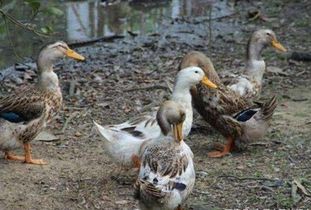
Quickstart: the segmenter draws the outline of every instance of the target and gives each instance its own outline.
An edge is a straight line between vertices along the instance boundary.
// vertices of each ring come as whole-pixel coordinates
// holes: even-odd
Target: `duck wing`
[[[134,137],[143,138],[153,139],[159,137],[161,134],[161,130],[157,122],[156,117],[156,111],[151,111],[153,112],[144,113],[132,118],[125,122],[117,125],[114,125],[106,126],[106,128],[111,130],[123,132]]]
[[[192,164],[190,164],[189,160],[189,156],[180,149],[167,144],[160,144],[162,143],[146,148],[142,158],[142,162],[140,170],[140,173],[135,185],[136,192],[136,196],[141,198],[146,201],[151,200],[161,202],[158,200],[164,199],[172,193],[180,193],[184,191],[188,186],[187,179],[188,181],[189,173]]]
[[[39,91],[38,91],[33,88],[29,88],[27,89],[23,89],[17,93],[6,96],[0,100],[0,118],[1,118],[14,123],[24,122],[28,122],[41,116],[45,107],[44,99],[43,98]]]

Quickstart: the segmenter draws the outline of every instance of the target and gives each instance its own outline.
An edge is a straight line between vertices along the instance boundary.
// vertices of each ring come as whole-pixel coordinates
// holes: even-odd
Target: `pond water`
[[[159,26],[165,21],[169,21],[176,18],[187,16],[195,17],[212,15],[211,17],[218,16],[225,12],[224,8],[227,7],[226,1],[200,0],[172,0],[144,1],[134,0],[130,2],[124,1],[121,2],[115,1],[110,5],[106,5],[101,1],[52,1],[46,0],[41,2],[45,7],[54,6],[63,11],[63,15],[56,17],[41,12],[33,21],[37,26],[39,30],[41,26],[49,25],[53,27],[54,33],[50,38],[41,38],[28,31],[18,28],[12,24],[10,27],[10,36],[3,34],[0,38],[0,69],[4,67],[23,60],[24,57],[33,57],[45,42],[58,39],[62,39],[69,42],[75,41],[86,40],[99,37],[114,35],[127,35],[131,32],[139,34],[144,34],[154,32],[158,32]],[[9,13],[23,22],[29,22],[27,18],[31,17],[31,9],[21,1],[17,1]]]

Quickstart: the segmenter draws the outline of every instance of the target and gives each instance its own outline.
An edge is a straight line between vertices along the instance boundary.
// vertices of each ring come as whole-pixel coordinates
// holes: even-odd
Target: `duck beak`
[[[73,50],[71,49],[67,49],[65,53],[66,55],[67,56],[74,59],[83,61],[84,60],[86,59],[84,57]]]
[[[285,47],[278,41],[275,39],[273,39],[271,43],[274,48],[283,52],[286,52],[287,51]]]
[[[201,81],[201,83],[207,86],[208,87],[215,89],[217,88],[217,85],[212,82],[211,82],[205,75]]]
[[[173,128],[173,132],[175,139],[177,142],[181,142],[183,140],[183,136],[182,129],[183,123],[178,123],[176,126],[174,123]]]

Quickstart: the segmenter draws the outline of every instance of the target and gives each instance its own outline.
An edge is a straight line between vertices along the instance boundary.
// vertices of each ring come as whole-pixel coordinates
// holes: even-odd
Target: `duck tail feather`
[[[275,95],[269,100],[269,101],[264,104],[263,105],[261,111],[262,109],[262,119],[265,120],[270,120],[272,117],[275,110],[277,106],[277,99]]]
[[[112,137],[113,133],[113,131],[110,131],[112,130],[106,128],[106,127],[100,125],[94,121],[93,122],[99,132],[104,138],[106,140],[110,142],[111,142]]]

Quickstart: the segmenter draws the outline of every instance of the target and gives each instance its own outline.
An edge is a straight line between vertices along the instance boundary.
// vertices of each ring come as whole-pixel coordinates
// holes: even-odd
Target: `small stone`
[[[75,134],[76,137],[81,137],[82,135],[78,130]]]
[[[121,200],[114,202],[119,205],[124,205],[128,203],[128,201],[126,200]]]
[[[280,168],[275,167],[274,170],[276,172],[280,172]]]
[[[242,170],[244,169],[244,166],[243,165],[239,165],[238,167],[237,165],[237,169]]]

